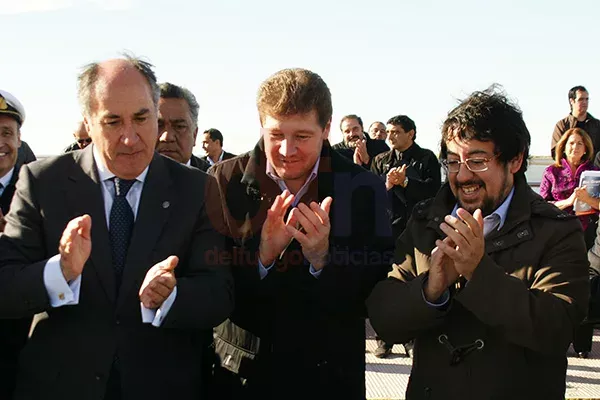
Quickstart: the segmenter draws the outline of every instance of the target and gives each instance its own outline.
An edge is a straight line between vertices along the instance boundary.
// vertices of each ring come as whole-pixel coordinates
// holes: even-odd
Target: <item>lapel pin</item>
[[[170,204],[170,202],[168,201],[164,201],[162,204],[163,209],[165,209],[169,208]]]

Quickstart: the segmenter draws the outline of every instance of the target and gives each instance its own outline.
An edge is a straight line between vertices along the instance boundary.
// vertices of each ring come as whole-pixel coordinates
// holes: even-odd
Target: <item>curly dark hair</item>
[[[498,155],[498,160],[504,164],[522,154],[523,160],[521,167],[517,174],[524,174],[527,169],[531,139],[530,134],[523,119],[521,110],[508,99],[501,86],[493,85],[485,90],[474,92],[449,113],[442,127],[442,134],[440,158],[444,160],[447,159],[447,147],[446,143],[457,138],[463,141],[476,140],[484,142],[492,141],[495,146],[494,152]]]

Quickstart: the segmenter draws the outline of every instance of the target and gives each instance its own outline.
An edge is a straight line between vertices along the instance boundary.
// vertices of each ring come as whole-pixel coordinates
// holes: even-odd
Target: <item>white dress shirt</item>
[[[209,161],[210,166],[213,166],[216,162],[213,161],[209,155],[207,157],[208,163]],[[217,161],[218,162],[222,161],[224,155],[224,151],[223,149]]]
[[[12,178],[15,171],[14,167],[10,169],[8,173],[1,177],[0,178],[0,185],[1,183],[0,190],[0,196],[2,195],[5,189],[9,184]]]
[[[60,266],[60,255],[58,254],[49,259],[44,269],[44,283],[48,293],[50,301],[51,307],[58,307],[78,304],[81,281],[81,275],[71,282],[67,283],[62,273]],[[104,203],[107,228],[110,228],[110,213],[115,194],[115,188],[113,179],[115,175],[107,169],[100,158],[97,148],[94,145],[93,152],[94,159],[98,172],[99,178],[102,183],[102,192]],[[162,322],[168,313],[176,297],[177,291],[177,287],[175,287],[170,296],[166,299],[158,310],[146,309],[141,302],[140,304],[143,323],[151,323],[156,327],[160,326]],[[145,167],[147,168],[139,175],[127,194],[126,198],[133,211],[134,219],[136,218],[142,191],[144,183],[149,167]]]

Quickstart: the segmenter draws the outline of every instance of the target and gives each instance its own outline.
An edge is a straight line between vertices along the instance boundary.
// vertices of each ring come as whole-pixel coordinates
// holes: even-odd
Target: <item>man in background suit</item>
[[[4,231],[5,221],[4,216],[8,213],[14,193],[19,171],[22,164],[18,159],[18,150],[21,145],[21,136],[20,129],[25,119],[25,111],[21,103],[13,95],[0,89],[0,218],[0,232]],[[14,389],[16,376],[18,357],[21,350],[25,344],[31,322],[31,317],[16,319],[0,319],[0,399],[6,399],[11,398]]]
[[[63,152],[66,153],[72,151],[84,149],[86,147],[91,144],[92,140],[88,133],[83,121],[79,121],[77,125],[76,129],[74,130],[73,135],[75,141],[65,148]]]
[[[203,136],[202,146],[207,155],[202,158],[211,166],[220,161],[226,160],[235,157],[235,155],[231,153],[227,152],[223,149],[223,137],[222,133],[218,130],[214,128],[209,129],[204,131]]]
[[[224,239],[214,228],[209,216],[219,212],[219,200],[214,179],[154,152],[158,125],[157,113],[159,92],[152,65],[132,57],[87,65],[79,78],[79,99],[83,109],[84,121],[94,143],[87,148],[23,167],[5,231],[0,240],[0,317],[13,319],[47,311],[49,318],[39,322],[21,355],[14,399],[158,399],[171,398],[197,400],[201,391],[201,364],[197,355],[197,331],[214,327],[228,316],[233,306],[232,281],[228,265],[219,263],[210,253],[224,250]]]
[[[206,161],[192,154],[198,129],[197,122],[199,106],[193,93],[186,88],[169,83],[159,84],[160,91],[159,108],[159,139],[157,143],[157,151],[164,155],[172,158],[181,163],[206,172],[211,165]],[[201,358],[204,366],[202,379],[204,384],[205,398],[213,398],[211,393],[212,387],[212,368],[215,361],[215,356],[213,342],[213,329],[207,329],[198,334],[202,337],[199,341]]]
[[[194,95],[187,89],[167,82],[159,85],[160,90],[159,107],[159,134],[156,149],[159,153],[181,163],[201,170],[206,172],[211,165],[204,159],[194,156],[192,152],[195,145],[198,130],[197,123],[198,119],[199,105]]]

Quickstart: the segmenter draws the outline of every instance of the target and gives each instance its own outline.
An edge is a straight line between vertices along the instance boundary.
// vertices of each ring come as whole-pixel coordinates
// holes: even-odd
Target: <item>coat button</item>
[[[120,325],[121,323],[120,319],[118,317],[115,321],[116,326],[117,325]]]

